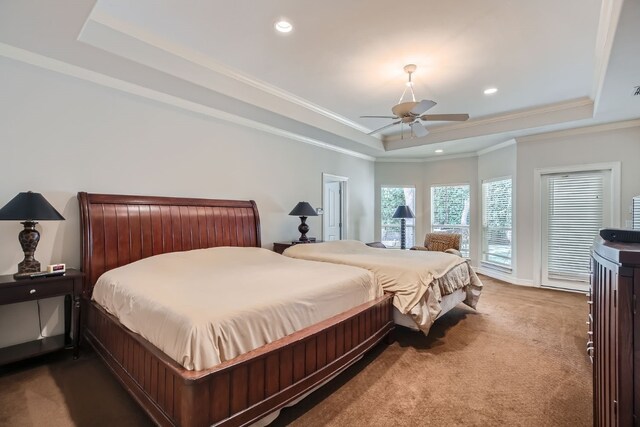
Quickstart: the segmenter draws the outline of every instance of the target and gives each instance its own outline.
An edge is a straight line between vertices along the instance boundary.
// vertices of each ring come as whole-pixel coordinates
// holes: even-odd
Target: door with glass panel
[[[600,229],[611,224],[610,170],[542,175],[541,180],[541,250],[541,274],[542,286],[585,291],[589,289],[590,267],[590,249]]]

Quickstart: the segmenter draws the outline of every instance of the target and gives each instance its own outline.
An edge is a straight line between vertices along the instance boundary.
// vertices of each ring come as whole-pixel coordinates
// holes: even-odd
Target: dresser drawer
[[[26,280],[18,282],[14,285],[0,287],[0,304],[8,304],[57,296],[67,293],[73,293],[73,285],[74,281],[70,278],[64,278],[54,281],[41,281],[33,282]]]

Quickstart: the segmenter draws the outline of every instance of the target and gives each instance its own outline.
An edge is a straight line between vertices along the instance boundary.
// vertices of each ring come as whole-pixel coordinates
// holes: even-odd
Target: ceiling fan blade
[[[401,123],[401,120],[400,120],[384,126],[368,133],[367,135],[371,135],[380,132],[380,131],[390,127],[398,124]]]
[[[465,121],[469,119],[469,114],[435,114],[433,115],[423,115],[419,118],[422,120],[429,121]]]
[[[420,115],[436,105],[437,103],[431,100],[423,100],[418,103],[413,108],[410,112],[411,115],[416,116]]]
[[[410,126],[413,132],[417,137],[421,137],[425,136],[429,133],[427,129],[421,124],[417,121],[415,121],[410,124]]]
[[[395,116],[390,116],[372,115],[366,115],[364,116],[360,116],[360,118],[383,118],[392,119],[396,119],[399,117]]]

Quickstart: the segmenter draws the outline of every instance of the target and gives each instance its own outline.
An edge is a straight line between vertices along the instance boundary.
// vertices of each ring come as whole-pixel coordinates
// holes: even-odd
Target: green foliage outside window
[[[400,224],[400,220],[392,218],[398,206],[407,204],[406,203],[405,193],[403,188],[392,187],[383,187],[381,194],[381,223],[384,225]]]
[[[469,225],[469,191],[470,187],[467,185],[462,185],[458,186],[444,186],[432,187],[432,225]]]
[[[494,181],[484,184],[485,200],[486,206],[484,210],[484,226],[491,228],[512,228],[512,182],[510,178],[504,180]]]

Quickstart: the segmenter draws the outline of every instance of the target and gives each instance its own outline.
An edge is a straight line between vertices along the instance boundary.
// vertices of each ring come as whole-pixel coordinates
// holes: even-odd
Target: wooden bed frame
[[[393,330],[392,295],[386,295],[206,370],[188,371],[139,335],[128,330],[114,317],[90,300],[95,282],[104,271],[161,253],[219,246],[247,246],[260,247],[260,223],[255,201],[241,201],[91,194],[79,192],[82,233],[82,263],[85,279],[83,290],[83,339],[91,345],[132,396],[158,425],[196,426],[223,425],[248,425],[279,409],[318,386],[355,361]]]

